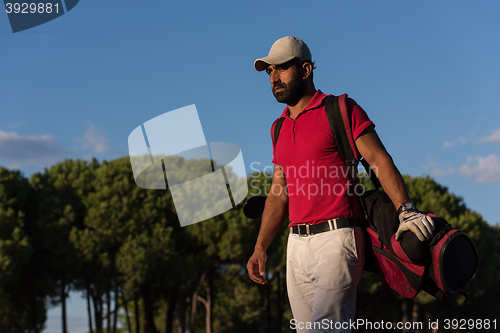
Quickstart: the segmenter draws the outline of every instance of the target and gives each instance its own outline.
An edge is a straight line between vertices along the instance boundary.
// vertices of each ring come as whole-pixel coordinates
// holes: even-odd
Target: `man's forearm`
[[[262,221],[259,233],[255,247],[255,250],[266,252],[272,241],[282,226],[286,218],[288,211],[288,207],[286,203],[278,196],[274,195],[270,193],[266,201],[265,208],[263,214]]]
[[[402,203],[410,201],[407,189],[403,179],[399,171],[393,162],[392,158],[388,154],[377,159],[377,160],[372,167],[376,173],[379,179],[384,190],[389,197],[397,210],[400,207]]]
[[[400,173],[396,167],[391,157],[386,150],[373,127],[374,126],[369,126],[358,138],[356,141],[356,146],[361,154],[372,167],[380,181],[383,188],[393,203],[396,209],[400,207],[402,203],[409,201],[409,197],[407,189],[403,179]]]

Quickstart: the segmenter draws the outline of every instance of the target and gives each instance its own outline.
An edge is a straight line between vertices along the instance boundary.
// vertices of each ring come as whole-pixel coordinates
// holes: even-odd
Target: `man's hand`
[[[421,213],[412,211],[404,211],[399,215],[400,225],[397,231],[395,236],[396,240],[399,240],[404,232],[408,230],[412,231],[417,237],[421,241],[430,241],[433,236],[433,232],[435,228],[434,222],[431,217]]]
[[[267,256],[265,252],[261,251],[255,251],[252,256],[249,260],[247,264],[247,268],[249,276],[254,282],[261,284],[267,284],[268,281],[262,278],[265,274],[265,264],[267,260]]]
[[[266,200],[260,228],[254,252],[247,264],[247,268],[249,276],[254,282],[261,284],[267,284],[267,282],[263,277],[265,274],[265,264],[267,260],[266,252],[275,236],[283,225],[287,215],[288,207],[288,195],[286,190],[286,180],[282,171],[279,165],[275,164],[274,167],[273,178],[271,188]]]

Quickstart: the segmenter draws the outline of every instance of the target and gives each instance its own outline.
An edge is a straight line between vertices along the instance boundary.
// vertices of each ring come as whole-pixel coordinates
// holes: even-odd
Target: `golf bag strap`
[[[328,96],[325,100],[325,108],[330,127],[333,134],[338,151],[342,159],[349,169],[349,173],[355,186],[359,181],[357,170],[358,161],[355,156],[354,149],[356,149],[352,135],[349,136],[350,128],[350,122],[347,120],[347,126],[344,118],[348,118],[348,114],[344,115],[347,111],[346,107],[341,109],[338,96]],[[344,96],[344,103],[346,94]]]
[[[276,122],[274,127],[273,140],[273,144],[275,148],[279,135],[282,125],[285,119],[284,117],[280,117]]]
[[[375,188],[375,189],[379,189],[382,188],[381,184],[375,173],[368,162],[367,162],[364,158],[359,161],[361,162],[369,177]]]

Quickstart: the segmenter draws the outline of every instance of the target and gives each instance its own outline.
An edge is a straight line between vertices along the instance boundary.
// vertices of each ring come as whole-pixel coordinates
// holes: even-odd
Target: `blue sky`
[[[128,155],[127,138],[131,131],[144,122],[166,112],[195,103],[208,142],[233,142],[241,147],[247,171],[271,166],[272,154],[269,130],[272,122],[281,114],[283,107],[272,96],[267,74],[254,71],[253,60],[266,55],[275,39],[290,35],[303,39],[311,49],[317,68],[314,75],[316,87],[327,93],[338,94],[347,93],[361,105],[375,123],[378,132],[401,172],[416,176],[429,174],[456,194],[463,197],[468,207],[482,214],[489,223],[494,224],[500,221],[496,206],[498,201],[500,172],[500,2],[491,0],[479,1],[323,1],[259,1],[244,3],[232,1],[117,1],[82,1],[70,12],[53,21],[26,31],[12,34],[6,13],[0,16],[0,166],[20,169],[28,175],[67,158],[87,158],[112,159]],[[85,332],[76,328],[76,318],[71,333]]]

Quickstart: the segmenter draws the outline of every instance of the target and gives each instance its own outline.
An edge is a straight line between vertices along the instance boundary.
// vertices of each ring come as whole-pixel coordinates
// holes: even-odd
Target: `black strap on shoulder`
[[[273,144],[275,148],[276,146],[279,135],[283,122],[285,119],[284,117],[280,117],[277,121],[275,125],[274,132]]]
[[[359,181],[357,170],[357,166],[358,162],[355,157],[346,132],[338,99],[338,96],[327,96],[325,100],[325,108],[330,127],[333,134],[338,151],[342,159],[349,169],[349,173],[351,176],[354,184],[356,185]]]
[[[342,159],[348,166],[352,165],[357,164],[355,157],[348,139],[346,129],[344,125],[339,103],[338,96],[327,96],[325,100],[325,108],[330,127],[332,132],[340,155]]]

